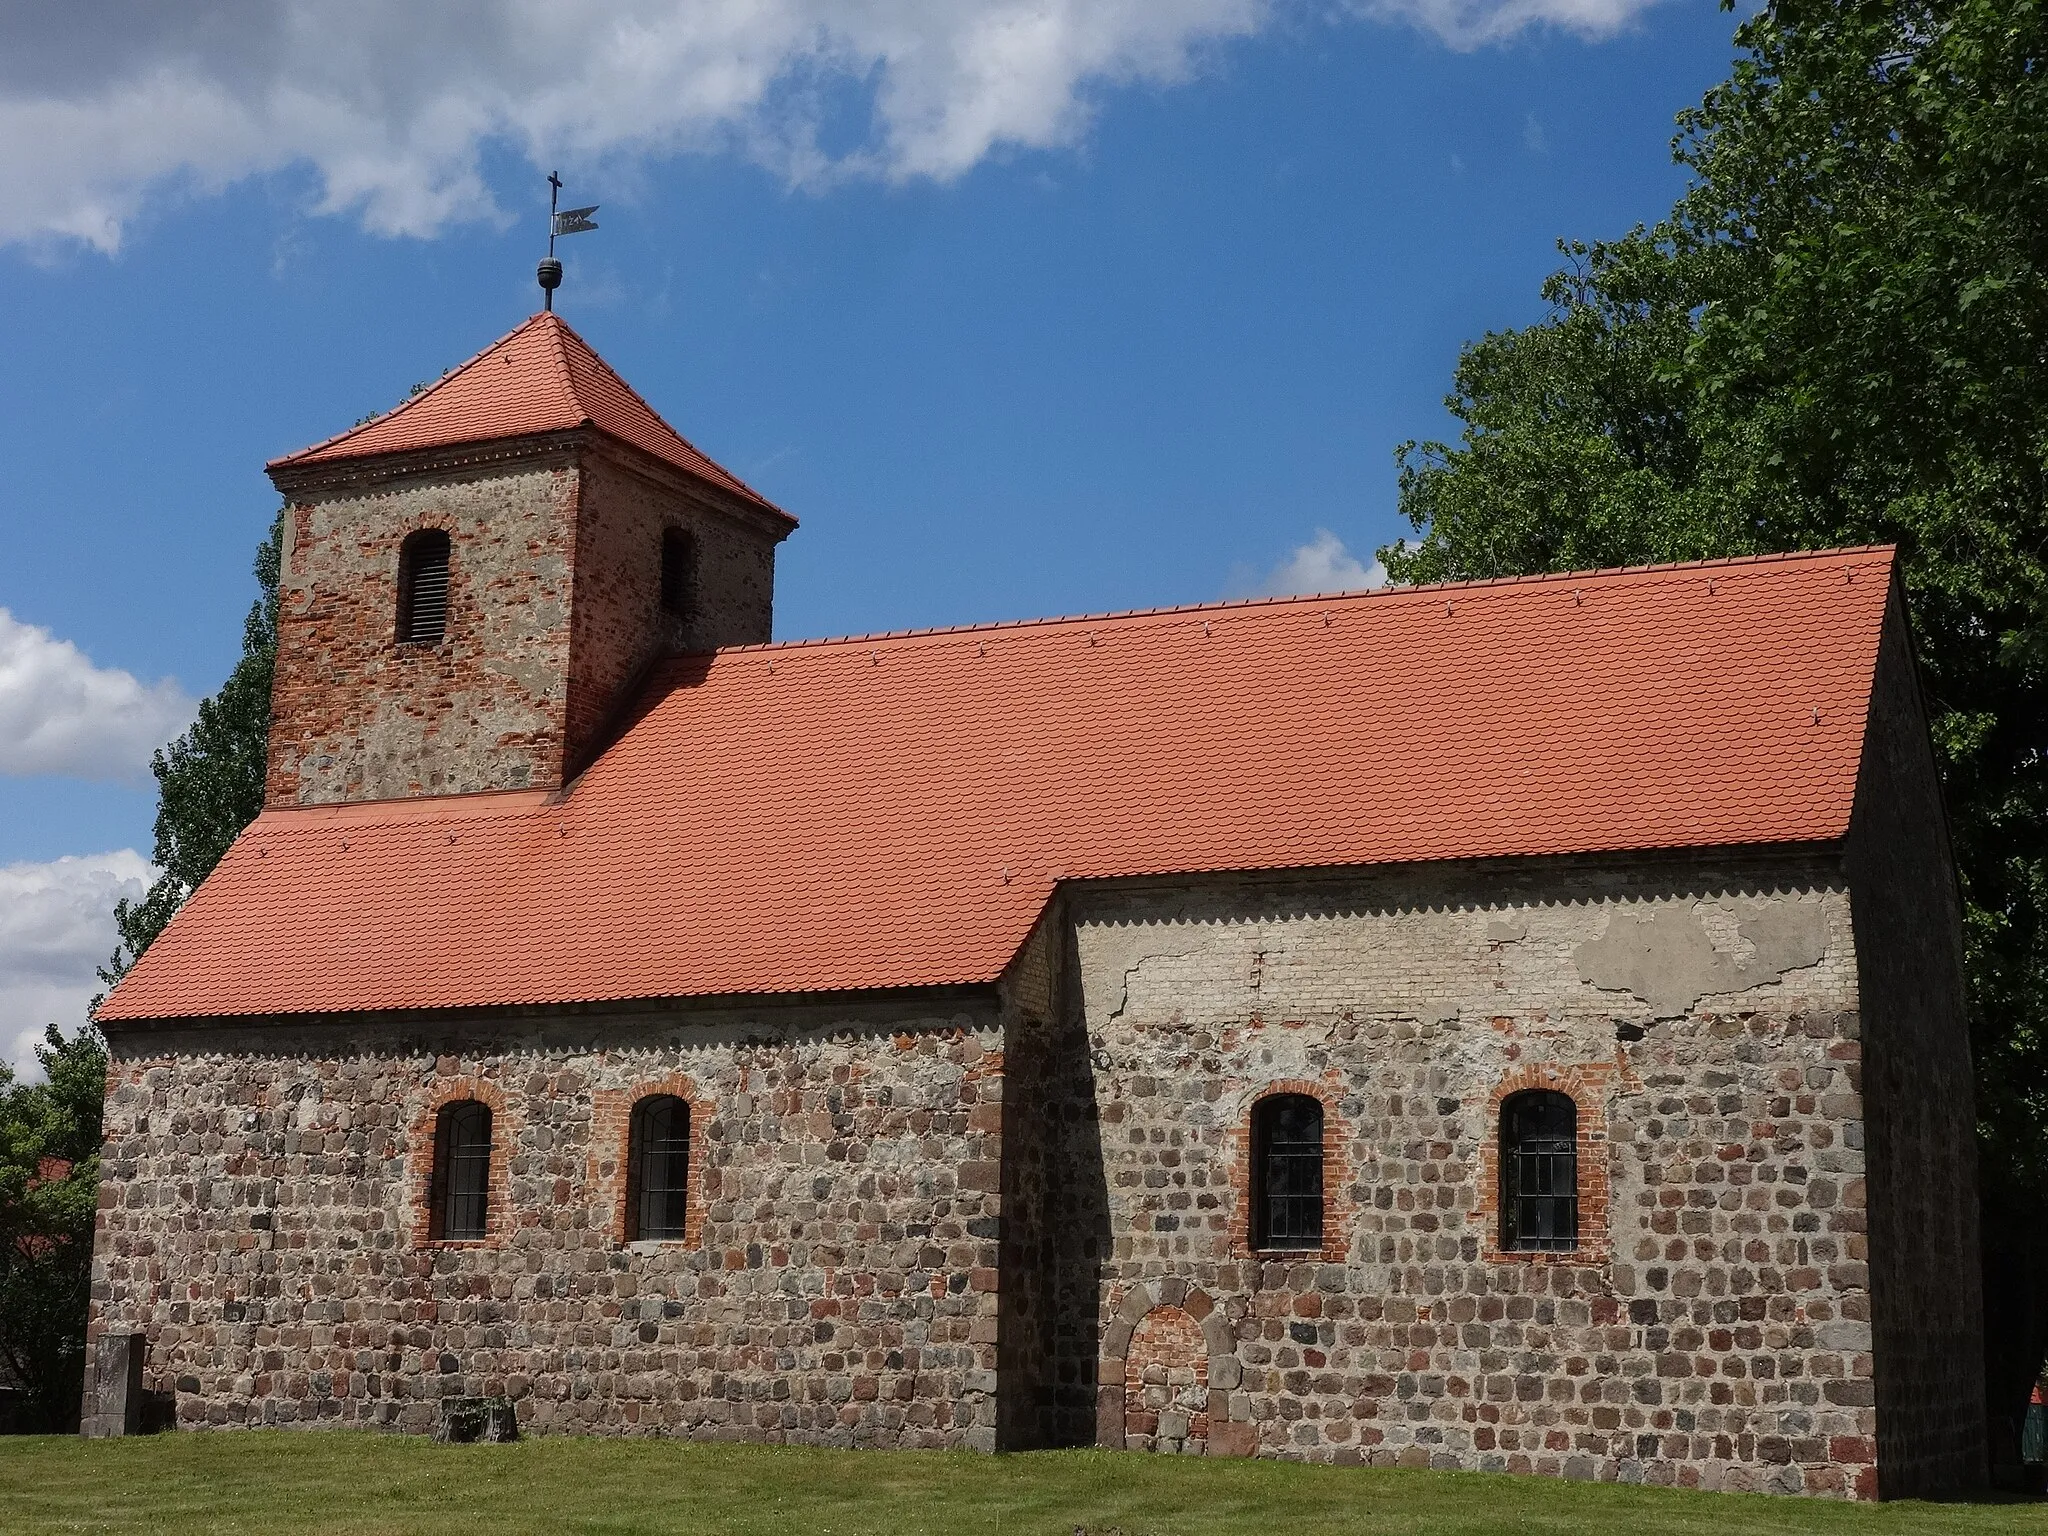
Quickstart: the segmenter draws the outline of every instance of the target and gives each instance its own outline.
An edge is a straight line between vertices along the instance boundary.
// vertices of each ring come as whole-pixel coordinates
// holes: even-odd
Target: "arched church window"
[[[1512,1095],[1501,1104],[1499,1131],[1501,1246],[1506,1251],[1572,1250],[1578,1245],[1577,1108],[1570,1096],[1551,1090],[1533,1090]]]
[[[397,639],[402,643],[437,644],[445,637],[447,623],[450,555],[449,534],[439,529],[422,529],[408,536],[401,547],[399,577]]]
[[[441,1107],[436,1122],[435,1157],[431,1204],[430,1238],[437,1241],[481,1240],[487,1235],[492,1133],[492,1117],[489,1105],[473,1100],[458,1100]]]
[[[693,537],[682,529],[671,527],[664,531],[661,544],[660,598],[662,608],[667,614],[688,618],[692,609],[696,574],[696,547]]]
[[[673,1095],[650,1095],[636,1102],[630,1118],[629,1138],[628,1241],[671,1241],[685,1238],[689,1165],[690,1108],[687,1102]]]
[[[1311,1095],[1289,1093],[1272,1095],[1255,1104],[1252,1117],[1252,1245],[1259,1249],[1319,1249],[1322,1243],[1324,1198],[1323,1105]]]

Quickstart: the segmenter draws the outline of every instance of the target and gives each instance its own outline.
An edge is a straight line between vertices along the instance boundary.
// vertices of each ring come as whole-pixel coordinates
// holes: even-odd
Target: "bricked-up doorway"
[[[1125,1386],[1125,1447],[1195,1455],[1205,1451],[1209,1432],[1207,1348],[1199,1323],[1179,1306],[1159,1306],[1148,1312],[1135,1329],[1126,1359]]]
[[[1175,1277],[1136,1285],[1125,1293],[1112,1321],[1104,1329],[1098,1373],[1101,1383],[1095,1444],[1107,1448],[1147,1449],[1185,1454],[1246,1455],[1256,1452],[1257,1433],[1245,1403],[1232,1404],[1231,1395],[1242,1379],[1232,1325],[1224,1310],[1206,1292]]]

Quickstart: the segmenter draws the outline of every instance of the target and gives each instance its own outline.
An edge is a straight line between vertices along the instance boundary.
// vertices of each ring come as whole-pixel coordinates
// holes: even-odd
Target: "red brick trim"
[[[1264,1252],[1251,1246],[1250,1217],[1252,1206],[1253,1116],[1259,1103],[1278,1094],[1301,1094],[1317,1099],[1323,1106],[1323,1212],[1321,1249],[1271,1250],[1272,1258],[1291,1261],[1346,1262],[1350,1249],[1349,1224],[1345,1219],[1350,1209],[1350,1127],[1337,1107],[1343,1091],[1333,1073],[1328,1081],[1280,1080],[1261,1087],[1247,1103],[1231,1132],[1228,1144],[1232,1198],[1229,1235],[1230,1251],[1236,1257],[1258,1257]]]
[[[433,1249],[498,1248],[515,1224],[510,1202],[508,1165],[510,1149],[515,1143],[520,1125],[499,1085],[490,1079],[465,1075],[439,1078],[429,1088],[413,1118],[408,1157],[408,1186],[413,1200],[412,1247]],[[473,1099],[491,1108],[491,1154],[486,1213],[486,1236],[481,1240],[437,1240],[432,1238],[432,1188],[438,1115],[444,1105]]]
[[[694,1247],[701,1244],[708,1182],[707,1135],[714,1107],[686,1074],[675,1072],[621,1089],[600,1089],[593,1094],[593,1119],[587,1181],[592,1208],[603,1215],[609,1240],[620,1247],[626,1243],[631,1119],[634,1106],[645,1097],[670,1094],[688,1104],[690,1125],[684,1236],[665,1245]]]
[[[1611,1260],[1609,1140],[1605,1101],[1616,1068],[1613,1061],[1575,1064],[1543,1063],[1521,1066],[1504,1076],[1489,1094],[1479,1162],[1479,1187],[1474,1213],[1484,1262],[1563,1266],[1605,1265]],[[1576,1105],[1579,1245],[1568,1251],[1504,1251],[1499,1244],[1499,1130],[1501,1106],[1510,1096],[1534,1088],[1565,1093]]]

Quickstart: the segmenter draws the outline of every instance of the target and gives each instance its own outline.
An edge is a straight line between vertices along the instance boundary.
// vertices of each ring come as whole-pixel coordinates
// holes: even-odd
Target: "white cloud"
[[[1283,596],[1372,589],[1387,585],[1388,575],[1383,564],[1376,558],[1368,567],[1352,555],[1340,539],[1327,529],[1317,529],[1312,540],[1293,549],[1280,563],[1263,574],[1241,568],[1233,573],[1232,590],[1242,596]]]
[[[46,628],[21,623],[0,607],[0,775],[57,775],[107,781],[148,782],[151,751],[182,731],[194,716],[197,704],[171,679],[146,686],[126,670],[97,668],[73,643],[55,638]]]
[[[310,166],[321,212],[352,214],[377,233],[429,236],[454,221],[500,217],[480,167],[485,145],[505,146],[537,163],[583,168],[693,150],[744,154],[802,186],[853,176],[951,179],[1003,147],[1056,148],[1079,142],[1104,87],[1175,83],[1198,72],[1209,49],[1260,30],[1280,14],[1327,15],[1314,0],[580,0],[459,0],[426,6],[411,0],[102,0],[83,23],[74,7],[14,3],[0,10],[0,142],[33,150],[0,158],[0,241],[79,241],[110,252],[154,192],[212,192],[248,176]],[[1351,0],[1352,14],[1417,26],[1465,48],[1546,23],[1594,37],[1615,30],[1654,0]]]
[[[52,1021],[69,1033],[84,1022],[87,1003],[103,988],[95,973],[116,947],[113,907],[119,898],[139,899],[156,873],[149,863],[132,849],[96,855],[66,857],[50,862],[0,865],[0,1054],[32,1074],[38,1071],[31,1051]]]
[[[1453,48],[1466,50],[1505,41],[1524,31],[1546,27],[1597,41],[1623,31],[1656,0],[1349,0],[1352,11],[1374,19],[1406,22],[1432,33]]]

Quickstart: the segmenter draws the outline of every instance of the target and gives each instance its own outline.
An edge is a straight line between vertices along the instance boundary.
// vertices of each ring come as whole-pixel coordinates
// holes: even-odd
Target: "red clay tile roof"
[[[264,813],[101,1008],[102,1020],[491,1005],[983,983],[1000,976],[1062,879],[1838,839],[1848,827],[1893,557],[1880,549],[754,647],[677,660],[653,679],[636,721],[557,804],[539,791]]]
[[[471,360],[393,410],[323,442],[270,462],[271,471],[563,430],[592,425],[786,519],[783,512],[683,439],[557,315],[538,313]]]

